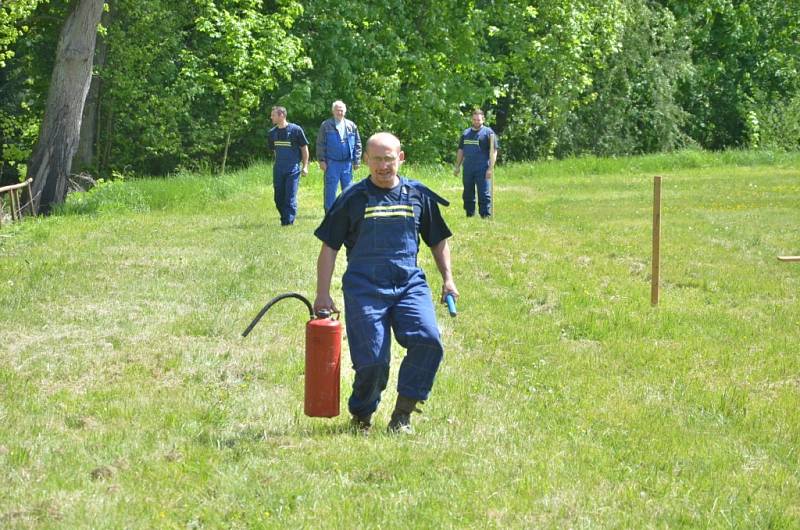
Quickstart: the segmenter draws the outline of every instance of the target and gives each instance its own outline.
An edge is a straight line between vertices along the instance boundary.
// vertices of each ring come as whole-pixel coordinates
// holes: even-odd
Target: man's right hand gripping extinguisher
[[[336,311],[337,318],[332,318],[331,312],[322,310],[315,315],[310,301],[298,293],[286,293],[269,301],[242,334],[245,338],[269,309],[277,302],[287,298],[296,298],[304,302],[309,309],[310,319],[306,325],[305,364],[305,391],[304,414],[311,417],[334,417],[339,415],[340,401],[340,366],[342,327]]]

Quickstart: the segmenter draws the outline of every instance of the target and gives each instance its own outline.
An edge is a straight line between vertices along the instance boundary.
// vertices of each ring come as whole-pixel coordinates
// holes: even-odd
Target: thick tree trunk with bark
[[[99,164],[97,159],[99,147],[98,142],[100,123],[100,109],[103,92],[103,81],[101,77],[93,74],[84,107],[80,130],[80,137],[77,151],[71,163],[75,171],[82,171],[88,168],[97,168]],[[102,35],[98,35],[94,57],[94,65],[95,69],[105,66],[108,45]],[[104,27],[108,28],[110,24],[110,16],[108,12],[103,12],[101,22]]]
[[[90,85],[97,30],[104,4],[103,0],[79,0],[75,9],[67,18],[60,35],[44,118],[41,128],[38,142],[28,164],[28,176],[33,178],[33,192],[38,212],[48,213],[54,205],[64,202],[72,160],[78,146],[84,105]]]

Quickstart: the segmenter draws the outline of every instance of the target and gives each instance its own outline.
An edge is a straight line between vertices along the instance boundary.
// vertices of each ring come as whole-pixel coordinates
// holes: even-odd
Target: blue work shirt
[[[418,182],[401,178],[401,183],[391,189],[385,189],[374,185],[368,177],[353,185],[338,197],[315,232],[315,236],[332,249],[339,250],[344,243],[348,256],[359,237],[361,224],[364,220],[366,207],[370,195],[379,202],[396,203],[401,202],[402,187],[406,186],[409,200],[413,209],[417,234],[429,247],[433,247],[445,239],[449,238],[452,234],[441,215],[438,203],[447,204],[447,202]]]
[[[268,133],[268,147],[275,152],[275,160],[274,164],[276,168],[284,171],[295,169],[301,160],[301,147],[308,145],[308,141],[302,128],[296,124],[288,123],[286,127],[281,129],[276,126],[270,129]]]
[[[495,149],[499,149],[499,142],[497,137],[493,130],[484,125],[477,131],[471,127],[465,129],[460,138],[459,147],[463,152],[464,156],[464,170],[468,172],[473,171],[485,171],[489,166],[491,136],[495,137]]]
[[[362,146],[358,129],[355,123],[345,118],[343,121],[344,137],[340,132],[334,118],[329,118],[322,123],[316,141],[316,152],[317,160],[322,161],[334,160],[335,161],[349,161],[354,164],[358,165],[362,152]]]

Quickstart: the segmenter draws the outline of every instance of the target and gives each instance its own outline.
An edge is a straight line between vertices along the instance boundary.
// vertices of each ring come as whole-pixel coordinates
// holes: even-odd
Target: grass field
[[[342,415],[329,421],[302,416],[305,308],[296,301],[281,302],[245,340],[239,335],[267,300],[287,290],[313,295],[318,244],[312,233],[321,218],[322,193],[318,169],[300,185],[300,215],[295,227],[281,228],[271,200],[270,167],[264,164],[222,177],[194,175],[106,184],[47,219],[31,219],[0,229],[0,528],[661,528],[800,528],[800,264],[778,262],[775,255],[800,254],[800,154],[733,153],[689,153],[613,160],[587,159],[500,167],[497,171],[495,220],[465,219],[460,206],[460,182],[444,168],[406,166],[406,173],[431,185],[454,203],[444,213],[455,235],[451,240],[456,281],[461,292],[457,319],[437,309],[447,352],[431,397],[415,420],[415,436],[385,435],[401,351],[395,344],[392,379],[370,436],[351,434],[344,404],[353,377],[344,349]],[[650,307],[650,268],[652,175],[664,175],[661,305]],[[441,283],[427,248],[420,257],[436,292]],[[344,257],[340,255],[334,286],[338,304]]]

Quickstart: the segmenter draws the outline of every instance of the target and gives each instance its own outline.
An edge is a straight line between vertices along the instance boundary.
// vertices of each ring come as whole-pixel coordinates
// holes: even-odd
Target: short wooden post
[[[33,178],[28,178],[26,182],[27,183],[27,187],[29,198],[29,208],[32,216],[36,218],[36,211],[34,207],[34,200],[32,192],[32,186]]]
[[[654,183],[653,208],[653,225],[652,248],[652,263],[651,286],[651,305],[654,306],[658,305],[659,299],[660,250],[661,214],[661,176],[654,176]]]
[[[12,220],[18,219],[18,203],[17,190],[12,188],[9,193],[11,200],[11,214]]]

